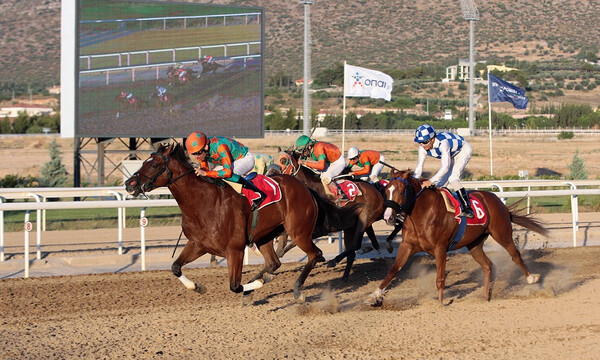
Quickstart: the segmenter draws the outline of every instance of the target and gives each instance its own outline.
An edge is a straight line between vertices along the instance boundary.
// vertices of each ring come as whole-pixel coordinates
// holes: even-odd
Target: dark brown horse
[[[173,106],[175,105],[176,99],[174,95],[170,94],[165,94],[161,96],[158,95],[157,92],[153,92],[149,97],[150,100],[154,99],[156,108],[159,109],[167,108],[172,111]]]
[[[480,221],[480,225],[467,225],[462,237],[456,235],[461,233],[455,214],[447,211],[441,189],[429,187],[422,189],[419,181],[413,177],[410,171],[392,172],[390,181],[386,188],[387,198],[397,204],[392,208],[386,209],[384,217],[389,220],[398,215],[404,215],[403,240],[400,245],[394,264],[376,291],[369,295],[364,304],[371,305],[382,305],[383,295],[386,288],[411,256],[418,252],[425,252],[434,256],[436,261],[437,275],[436,283],[438,291],[438,300],[443,304],[443,290],[445,285],[446,271],[445,271],[447,251],[467,247],[473,257],[480,265],[484,274],[484,298],[489,301],[490,297],[490,283],[492,272],[492,263],[483,251],[484,242],[490,234],[508,253],[524,274],[529,284],[538,283],[540,276],[529,272],[522,259],[512,239],[512,222],[546,236],[548,231],[538,220],[528,215],[519,214],[520,201],[508,207],[493,193],[485,191],[474,191],[470,192],[476,218],[474,222]],[[465,217],[460,221],[466,221]]]
[[[202,65],[202,69],[201,74],[205,74],[211,72],[215,74],[218,69],[224,66],[216,62],[210,62],[206,59],[199,59],[198,64]]]
[[[353,263],[355,259],[357,251],[361,248],[363,235],[366,231],[375,247],[378,248],[377,239],[373,230],[372,225],[376,220],[382,216],[384,199],[377,189],[372,185],[366,182],[361,181],[357,181],[356,184],[361,193],[355,200],[344,206],[355,208],[346,221],[337,223],[340,227],[333,227],[328,230],[332,232],[344,230],[344,244],[346,249],[328,262],[328,267],[333,267],[339,262],[347,257],[346,267],[342,279],[347,280]],[[313,170],[305,166],[299,166],[298,160],[300,155],[297,151],[287,150],[279,153],[275,160],[275,165],[267,174],[271,174],[279,172],[295,176],[322,197],[326,198],[325,190],[321,181]]]
[[[196,72],[191,69],[177,68],[171,65],[167,69],[167,76],[169,80],[169,86],[173,83],[181,85],[185,84],[192,83],[196,76]]]
[[[272,278],[264,274],[271,274],[281,265],[274,251],[271,240],[285,230],[300,249],[307,253],[308,261],[294,285],[294,297],[299,301],[305,300],[301,288],[308,275],[318,261],[325,261],[320,250],[312,241],[312,235],[317,219],[318,211],[317,204],[309,189],[296,179],[286,175],[272,177],[280,185],[282,199],[259,210],[257,225],[253,227],[253,214],[250,210],[249,202],[221,180],[206,177],[196,176],[181,145],[177,144],[163,145],[146,160],[138,171],[125,182],[127,191],[134,196],[158,187],[166,186],[171,191],[182,212],[182,229],[188,241],[181,253],[172,266],[172,272],[187,288],[203,293],[206,288],[191,281],[182,274],[181,267],[208,253],[226,257],[228,266],[230,289],[237,293],[243,292],[246,296]],[[265,267],[247,284],[241,284],[244,249],[251,241],[256,243],[265,260]]]

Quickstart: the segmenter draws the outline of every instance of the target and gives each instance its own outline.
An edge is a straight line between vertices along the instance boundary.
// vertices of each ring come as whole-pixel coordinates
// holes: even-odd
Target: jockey
[[[313,140],[307,135],[302,135],[297,139],[295,144],[296,150],[300,151],[301,158],[298,163],[313,169],[317,170],[321,173],[320,177],[326,193],[330,195],[334,196],[328,185],[332,182],[333,178],[340,174],[345,169],[345,160],[337,146],[330,143]],[[344,193],[341,190],[342,196]],[[310,160],[305,160],[309,158],[310,156]]]
[[[354,175],[362,180],[369,180],[376,183],[379,179],[378,175],[383,168],[382,161],[386,160],[379,152],[372,150],[365,150],[361,151],[356,147],[352,147],[347,151],[347,156],[349,163],[346,168],[351,169],[354,165],[362,168],[356,171],[352,171],[348,174]]]
[[[466,191],[460,182],[460,177],[472,154],[472,149],[470,145],[462,136],[451,133],[442,132],[436,133],[433,127],[428,124],[423,124],[416,130],[414,141],[420,144],[418,151],[418,160],[414,175],[417,179],[421,176],[425,159],[427,155],[441,159],[441,166],[437,173],[428,180],[423,181],[422,186],[426,187],[433,184],[439,187],[443,186],[449,183],[456,192],[461,204],[461,212],[459,216],[464,216],[468,218],[473,218],[474,214],[469,201]]]
[[[245,179],[243,176],[252,171],[254,166],[254,157],[247,147],[233,139],[222,137],[207,137],[203,132],[192,132],[186,139],[186,147],[188,154],[193,155],[200,165],[195,171],[196,175],[225,179],[229,181],[241,184],[243,188],[249,189],[259,194],[259,198],[254,200],[251,209],[253,211],[258,208],[266,197],[266,194],[260,190],[253,184]],[[221,165],[223,169],[217,170],[210,170],[208,162],[217,165]]]
[[[213,56],[209,55],[205,55],[203,59],[204,62],[209,63],[213,63],[215,61]]]
[[[167,89],[165,87],[156,85],[156,92],[158,97],[164,97],[167,91]]]

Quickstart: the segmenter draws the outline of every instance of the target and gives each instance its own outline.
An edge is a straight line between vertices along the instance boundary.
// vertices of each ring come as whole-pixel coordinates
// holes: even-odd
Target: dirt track
[[[2,301],[2,329],[0,359],[120,358],[199,359],[479,359],[485,358],[508,359],[597,359],[600,355],[600,246],[524,251],[524,258],[531,270],[542,275],[542,284],[528,285],[506,253],[488,253],[496,268],[491,302],[482,301],[481,270],[469,254],[455,254],[448,259],[445,307],[436,302],[434,262],[428,257],[418,257],[397,276],[381,308],[364,307],[362,301],[384,277],[392,260],[359,260],[348,283],[340,281],[343,263],[332,270],[320,265],[306,281],[307,305],[294,304],[291,290],[301,264],[284,264],[276,279],[255,292],[253,306],[241,307],[241,296],[230,292],[225,267],[184,270],[188,277],[207,286],[209,293],[201,295],[188,290],[168,271],[1,280],[0,297]],[[245,267],[244,279],[248,280],[258,267]]]

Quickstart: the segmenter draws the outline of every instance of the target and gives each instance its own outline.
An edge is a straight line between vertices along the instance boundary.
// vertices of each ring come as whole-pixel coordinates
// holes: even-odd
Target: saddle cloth
[[[359,188],[354,182],[347,180],[333,180],[328,186],[333,194],[335,194],[335,199],[339,201],[339,207],[346,205],[346,204],[355,200],[357,196],[362,195],[362,193]],[[347,200],[342,198],[342,193],[339,192],[339,188],[347,198]],[[337,182],[337,187],[336,185],[334,182]]]
[[[475,216],[474,218],[467,218],[467,225],[483,225],[487,223],[487,219],[488,215],[483,205],[477,198],[469,196],[469,200]],[[447,211],[453,213],[458,223],[460,223],[460,217],[457,216],[460,212],[460,203],[458,199],[446,188],[442,188],[441,193],[445,203]]]
[[[257,188],[265,193],[266,197],[260,205],[259,210],[270,204],[280,201],[282,197],[281,189],[278,183],[273,179],[266,176],[254,173],[252,173],[245,178],[254,184]],[[243,188],[240,184],[227,181],[237,192],[243,194],[251,205],[253,199],[257,199],[260,195],[252,190]]]

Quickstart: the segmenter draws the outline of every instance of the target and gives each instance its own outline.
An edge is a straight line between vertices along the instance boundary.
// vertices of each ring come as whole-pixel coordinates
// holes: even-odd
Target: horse
[[[294,285],[294,297],[299,303],[305,300],[302,290],[302,285],[317,262],[325,260],[320,249],[312,242],[312,235],[317,221],[318,211],[318,204],[308,188],[294,177],[283,175],[271,177],[280,186],[281,200],[265,206],[254,212],[250,211],[250,202],[221,180],[202,176],[196,176],[183,147],[178,142],[170,144],[163,144],[144,161],[140,169],[124,182],[127,190],[133,197],[162,186],[168,187],[176,200],[182,212],[182,229],[188,241],[184,248],[172,265],[172,273],[189,289],[202,293],[207,291],[205,286],[192,282],[182,272],[182,267],[207,253],[227,258],[230,290],[236,293],[245,293],[243,298],[245,305],[253,291],[272,279],[272,274],[281,264],[274,252],[272,239],[285,230],[300,249],[307,254],[307,262]],[[244,249],[251,242],[255,242],[265,261],[265,267],[246,284],[241,284]],[[254,224],[253,217],[258,216],[258,221]]]
[[[175,68],[172,64],[166,69],[167,76],[170,81],[169,85],[174,82],[177,84],[183,84],[190,83],[194,80],[196,72],[191,69]]]
[[[539,274],[530,273],[512,239],[513,228],[511,222],[546,236],[548,231],[539,220],[530,215],[522,215],[519,207],[522,200],[508,207],[492,192],[484,191],[470,191],[469,195],[475,212],[475,219],[471,219],[472,223],[463,223],[468,226],[459,226],[468,219],[455,217],[456,211],[452,213],[448,211],[442,194],[445,190],[432,187],[422,188],[420,181],[413,177],[411,171],[392,171],[390,180],[385,189],[388,201],[395,203],[391,208],[386,208],[384,216],[385,220],[391,220],[396,216],[405,216],[402,232],[403,236],[396,258],[386,277],[374,292],[365,299],[364,304],[378,306],[382,304],[385,289],[411,256],[418,252],[425,252],[435,257],[437,273],[436,282],[439,302],[443,305],[443,293],[446,275],[445,271],[447,251],[467,247],[474,259],[482,268],[484,275],[484,299],[490,301],[490,281],[492,273],[492,264],[483,250],[484,242],[489,235],[508,252],[512,259],[521,269],[529,284],[537,283],[540,278]]]
[[[133,95],[131,97],[127,98],[128,93],[124,92],[120,92],[122,93],[115,95],[114,102],[119,104],[119,110],[117,113],[117,119],[120,115],[120,112],[126,109],[131,109],[129,110],[137,111],[147,106],[149,104],[144,100]]]
[[[166,105],[170,110],[175,105],[176,101],[176,99],[174,95],[170,94],[166,94],[162,96],[158,96],[157,92],[154,92],[150,94],[149,98],[150,100],[154,99],[155,103],[155,107],[158,109],[163,109]]]
[[[205,74],[211,72],[211,70],[214,75],[218,69],[224,66],[216,62],[209,62],[205,59],[198,59],[200,60],[196,63],[201,65],[202,69],[201,74]]]
[[[346,281],[348,279],[351,268],[356,256],[356,252],[361,248],[363,235],[366,231],[375,248],[378,249],[379,247],[372,225],[376,220],[382,216],[384,200],[379,191],[372,185],[363,181],[356,181],[355,184],[360,193],[353,202],[350,202],[344,206],[353,206],[355,210],[350,215],[350,221],[343,224],[343,227],[333,227],[328,230],[331,232],[344,230],[344,244],[347,249],[328,262],[327,267],[335,267],[342,259],[347,258],[346,267],[342,279]],[[292,150],[280,151],[275,161],[276,166],[272,166],[267,175],[274,174],[278,172],[295,176],[322,197],[326,197],[325,190],[321,181],[313,170],[305,166],[300,166],[298,162],[300,153]]]

